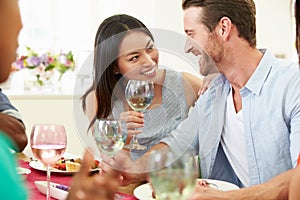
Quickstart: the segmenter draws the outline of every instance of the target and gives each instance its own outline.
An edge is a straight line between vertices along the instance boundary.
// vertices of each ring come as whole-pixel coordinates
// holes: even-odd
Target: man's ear
[[[217,27],[215,28],[217,28],[216,33],[225,40],[227,40],[230,34],[232,27],[232,23],[230,19],[231,18],[226,17],[222,17],[219,22]]]

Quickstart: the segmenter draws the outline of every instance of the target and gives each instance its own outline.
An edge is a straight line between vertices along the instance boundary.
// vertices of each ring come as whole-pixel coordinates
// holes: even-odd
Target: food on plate
[[[70,159],[62,157],[52,166],[52,167],[56,169],[64,171],[73,172],[79,171],[81,164],[81,158],[74,159]],[[94,163],[92,167],[91,165],[91,169],[95,169],[98,168],[99,161],[98,160],[94,160]]]
[[[66,166],[66,171],[71,172],[76,172],[80,170],[80,168],[81,164],[79,163],[68,161],[65,162]]]

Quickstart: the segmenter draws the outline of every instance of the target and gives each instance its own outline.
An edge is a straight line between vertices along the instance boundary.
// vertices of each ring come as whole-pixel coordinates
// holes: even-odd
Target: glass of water
[[[122,149],[126,140],[127,136],[127,127],[125,121],[114,119],[97,119],[94,124],[93,131],[93,136],[96,144],[101,154],[102,153],[103,153],[108,156],[112,157]]]

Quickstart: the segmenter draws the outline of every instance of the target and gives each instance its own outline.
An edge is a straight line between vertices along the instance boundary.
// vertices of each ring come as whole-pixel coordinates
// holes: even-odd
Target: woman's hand
[[[209,85],[214,78],[215,78],[218,73],[211,73],[213,74],[209,74],[203,78],[203,84],[201,88],[200,88],[198,92],[198,96],[199,96],[205,93],[206,90],[208,89]]]
[[[127,112],[122,112],[120,115],[120,119],[125,121],[127,126],[129,136],[130,136],[142,133],[142,131],[141,130],[137,130],[137,128],[140,128],[144,126],[144,114],[140,112],[132,111],[125,111]]]

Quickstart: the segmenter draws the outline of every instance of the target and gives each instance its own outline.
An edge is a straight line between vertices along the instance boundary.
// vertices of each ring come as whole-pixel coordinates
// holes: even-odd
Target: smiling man
[[[192,142],[191,148],[199,153],[201,160],[201,170],[203,178],[210,178],[219,179],[231,182],[243,187],[265,182],[296,165],[297,157],[300,150],[300,92],[298,88],[300,81],[300,72],[297,64],[277,59],[266,50],[260,50],[256,48],[255,6],[253,1],[245,0],[230,0],[226,1],[218,0],[187,0],[183,2],[184,16],[184,30],[191,41],[186,44],[185,50],[198,56],[204,52],[211,57],[220,73],[212,82],[209,89],[199,99],[189,118],[183,122],[177,130],[178,134],[171,138],[163,141],[173,150],[178,153],[187,148],[187,144]],[[200,56],[200,71],[209,71],[211,66],[206,63],[205,56]],[[190,127],[196,127],[192,131]]]

